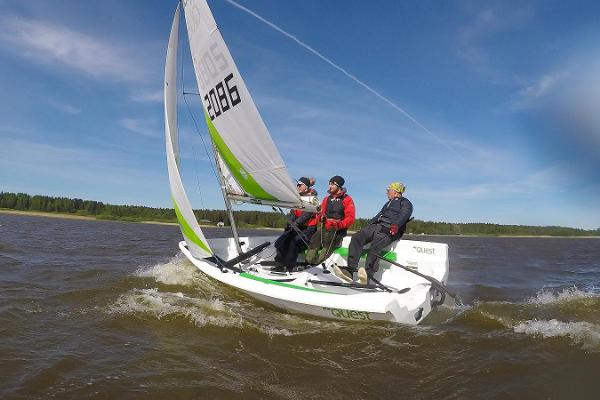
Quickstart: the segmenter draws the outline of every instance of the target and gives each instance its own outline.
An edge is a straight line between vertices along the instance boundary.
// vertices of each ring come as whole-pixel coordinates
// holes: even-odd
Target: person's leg
[[[388,235],[383,233],[378,233],[374,236],[365,264],[366,269],[370,271],[368,272],[374,273],[378,271],[379,263],[380,259],[376,257],[382,250],[390,245],[395,240]]]
[[[339,245],[344,236],[338,235],[337,231],[333,230],[325,230],[323,234],[322,250],[318,258],[318,263],[321,263],[326,260]]]
[[[363,247],[368,243],[373,240],[373,236],[377,229],[380,229],[375,225],[368,225],[352,236],[349,246],[349,249],[347,263],[348,268],[352,270],[357,270],[358,266]]]
[[[275,261],[283,261],[284,258],[286,253],[289,242],[289,240],[291,235],[291,231],[288,230],[278,237],[274,244],[274,246],[277,252],[275,257]]]
[[[300,235],[296,235],[290,243],[286,259],[289,262],[296,262],[299,254],[303,251],[307,249],[311,239],[316,230],[316,226],[311,226],[306,228],[302,231]]]
[[[315,232],[316,232],[317,228],[316,226],[312,226],[308,227],[303,231],[306,242],[303,242],[306,249],[308,243],[309,245],[311,240]]]
[[[307,263],[315,265],[319,263],[318,260],[318,252],[321,247],[323,229],[317,229],[317,231],[312,235],[311,239],[306,255],[305,259]]]
[[[374,235],[365,263],[365,268],[361,267],[357,273],[359,280],[361,284],[368,284],[368,275],[377,272],[379,264],[379,258],[376,257],[381,251],[383,249],[391,244],[395,240],[388,235],[384,233],[379,232]]]
[[[284,261],[288,263],[292,263],[296,262],[298,254],[307,246],[304,243],[305,238],[302,232],[301,235],[297,234],[293,237],[291,239],[289,242],[287,251],[284,257]]]

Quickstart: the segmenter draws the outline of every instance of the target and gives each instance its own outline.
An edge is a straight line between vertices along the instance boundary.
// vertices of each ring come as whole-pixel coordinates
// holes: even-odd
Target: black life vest
[[[345,214],[344,206],[343,201],[347,194],[342,194],[344,195],[338,197],[328,196],[325,215],[327,219],[335,219],[340,220],[344,218]]]

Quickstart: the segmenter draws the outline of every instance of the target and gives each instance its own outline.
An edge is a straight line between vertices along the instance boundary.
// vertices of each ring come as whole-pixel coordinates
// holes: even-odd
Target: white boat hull
[[[339,252],[332,255],[325,263],[325,269],[321,266],[313,267],[300,272],[288,273],[274,273],[259,265],[260,261],[269,260],[274,252],[273,247],[268,247],[249,263],[242,266],[244,272],[239,273],[229,269],[221,269],[217,264],[206,259],[195,258],[189,251],[185,242],[180,242],[180,248],[187,258],[201,271],[212,278],[237,289],[261,301],[290,312],[335,319],[367,322],[372,321],[387,321],[404,324],[415,325],[419,323],[429,314],[436,303],[438,293],[427,280],[382,261],[378,272],[375,276],[382,284],[398,290],[392,293],[381,290],[344,287],[324,285],[316,282],[341,282],[336,276],[328,271],[334,264],[345,265],[344,250],[347,246],[350,238],[346,237]],[[399,262],[443,282],[447,281],[448,269],[447,244],[443,244],[402,240],[393,244],[389,250]],[[237,256],[233,239],[209,239],[210,247],[222,258],[226,260]],[[269,237],[242,238],[245,251],[267,241],[273,242],[275,238]]]

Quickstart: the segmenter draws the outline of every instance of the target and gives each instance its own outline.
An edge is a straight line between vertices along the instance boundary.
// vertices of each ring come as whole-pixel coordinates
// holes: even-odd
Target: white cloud
[[[139,119],[129,118],[124,118],[119,121],[120,125],[130,131],[144,136],[153,137],[159,137],[161,134],[156,125],[155,121],[151,121]]]
[[[520,29],[534,16],[534,10],[528,5],[521,5],[517,6],[500,3],[478,12],[470,22],[461,27],[458,33],[456,54],[470,65],[476,72],[497,84],[510,85],[521,82],[520,78],[504,71],[496,65],[490,51],[487,47],[488,41],[503,33]]]
[[[81,108],[73,106],[69,104],[60,102],[53,100],[49,100],[49,104],[56,109],[65,113],[73,115],[77,115],[81,113],[82,112]]]
[[[118,81],[139,81],[146,78],[147,71],[131,56],[131,52],[124,48],[114,45],[107,40],[103,40],[62,26],[53,25],[37,20],[29,20],[14,16],[0,18],[0,45],[30,60],[44,64],[58,64],[86,74],[98,79],[108,79]]]
[[[76,147],[58,146],[25,140],[21,140],[9,138],[0,138],[1,157],[6,164],[11,164],[15,170],[22,168],[35,169],[39,168],[39,171],[51,170],[58,175],[71,176],[76,169],[64,167],[73,164],[88,165],[80,171],[78,170],[78,175],[86,170],[92,173],[98,173],[95,167],[104,166],[103,169],[112,168],[123,163],[123,159],[128,159],[124,155],[113,152],[102,151],[95,148],[91,149]]]
[[[532,83],[519,90],[514,96],[514,100],[510,105],[513,110],[538,112],[540,118],[551,128],[559,131],[563,135],[581,142],[584,147],[593,148],[600,148],[600,84],[600,52],[597,47],[587,49],[579,54],[574,54],[570,58],[568,67],[556,67],[553,72],[544,74]]]
[[[518,92],[515,100],[511,106],[515,109],[524,109],[534,107],[545,97],[554,91],[555,88],[571,76],[572,71],[571,67],[566,69],[543,75],[533,83],[524,87]]]
[[[132,94],[131,99],[132,101],[146,103],[146,102],[153,103],[162,103],[164,98],[164,94],[162,90],[152,91],[139,92]]]
[[[567,193],[572,183],[570,176],[570,168],[565,165],[554,165],[533,171],[522,171],[512,170],[513,176],[510,180],[499,176],[489,176],[483,177],[487,182],[442,188],[443,196],[454,201],[465,202],[484,199],[497,201],[503,197],[512,197],[518,194],[520,198],[532,195],[549,198]],[[414,191],[423,197],[439,196],[440,188],[435,189],[421,189]]]
[[[0,170],[6,171],[7,177],[0,182],[0,189],[7,187],[19,187],[21,191],[33,194],[51,194],[73,196],[118,203],[149,204],[163,193],[168,193],[167,186],[166,169],[157,172],[144,167],[135,158],[136,154],[120,150],[107,150],[96,147],[87,148],[74,146],[45,144],[34,141],[0,137]]]

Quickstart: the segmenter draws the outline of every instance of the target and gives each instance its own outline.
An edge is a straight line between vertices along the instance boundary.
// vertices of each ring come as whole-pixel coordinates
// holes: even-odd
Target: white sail
[[[303,203],[280,155],[274,144],[226,45],[205,0],[188,0],[183,2],[190,46],[196,78],[210,135],[223,162],[237,183],[237,189],[241,189],[243,193],[229,192],[228,197],[237,200],[263,204],[278,204],[296,208],[313,207]],[[226,185],[232,189],[235,185]]]
[[[177,103],[176,99],[178,31],[179,21],[179,5],[175,12],[168,45],[165,70],[164,95],[165,119],[165,129],[166,149],[168,170],[172,199],[180,228],[190,251],[197,259],[211,256],[212,252],[194,215],[189,201],[185,192],[179,171],[179,154],[177,120]]]
[[[230,195],[245,196],[246,194],[239,184],[238,184],[230,170],[228,168],[220,154],[216,151],[215,154],[223,179],[224,183],[226,187],[226,192]]]

